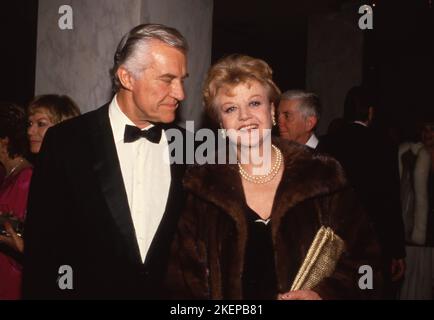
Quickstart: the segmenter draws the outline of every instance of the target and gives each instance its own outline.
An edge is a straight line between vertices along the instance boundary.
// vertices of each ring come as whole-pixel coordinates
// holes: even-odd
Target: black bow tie
[[[161,126],[157,124],[148,130],[141,130],[140,128],[133,126],[127,125],[125,126],[124,137],[124,143],[128,143],[133,142],[137,140],[142,137],[147,139],[148,140],[153,143],[159,143],[161,139],[162,131],[162,126]]]

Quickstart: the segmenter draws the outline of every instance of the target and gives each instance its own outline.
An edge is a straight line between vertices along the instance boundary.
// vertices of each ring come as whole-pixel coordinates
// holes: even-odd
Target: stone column
[[[306,76],[306,89],[318,93],[323,105],[323,110],[322,117],[317,129],[319,134],[324,134],[327,130],[327,126],[334,118],[343,116],[344,99],[347,92],[352,86],[358,85],[362,83],[363,60],[363,31],[358,28],[358,20],[361,15],[358,14],[358,6],[353,2],[346,5],[336,12],[324,14],[315,15],[309,18],[308,33],[308,42]]]
[[[186,83],[187,98],[184,102],[179,114],[180,121],[191,120],[199,121],[202,113],[201,94],[202,81],[211,61],[212,16],[213,0],[83,0],[44,0],[39,3],[35,94],[57,93],[70,95],[79,105],[83,113],[92,110],[108,102],[111,97],[111,83],[109,71],[112,66],[115,49],[123,34],[139,23],[162,23],[176,28],[186,37],[190,47],[188,56],[190,76]],[[61,30],[58,23],[63,14],[59,14],[59,8],[63,5],[68,5],[72,8],[73,18],[73,30]]]

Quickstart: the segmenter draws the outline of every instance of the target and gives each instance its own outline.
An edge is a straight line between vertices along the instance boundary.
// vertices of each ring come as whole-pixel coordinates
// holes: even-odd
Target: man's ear
[[[313,131],[316,126],[318,122],[318,121],[317,117],[313,116],[308,116],[306,119],[306,126],[308,130],[309,131]]]
[[[120,82],[123,88],[130,91],[133,89],[134,81],[135,80],[131,73],[124,68],[123,67],[119,67],[117,71],[117,75]]]

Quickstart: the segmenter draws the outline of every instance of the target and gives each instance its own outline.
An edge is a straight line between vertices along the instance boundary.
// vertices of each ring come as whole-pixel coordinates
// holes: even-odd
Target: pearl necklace
[[[263,175],[250,175],[242,166],[238,160],[238,162],[239,172],[242,177],[243,178],[248,181],[254,183],[258,184],[262,184],[266,183],[270,181],[276,176],[280,169],[282,163],[283,157],[281,151],[274,145],[272,145],[272,146],[276,153],[276,160],[273,166],[269,172],[267,174]]]

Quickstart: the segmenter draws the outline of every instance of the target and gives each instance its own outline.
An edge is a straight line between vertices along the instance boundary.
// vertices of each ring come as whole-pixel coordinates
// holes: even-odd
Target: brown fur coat
[[[379,248],[366,218],[347,183],[340,165],[333,159],[312,153],[306,147],[276,139],[275,143],[282,151],[284,158],[284,172],[276,194],[271,216],[272,236],[275,252],[275,260],[278,289],[280,293],[288,291],[316,233],[321,225],[331,226],[345,241],[347,249],[342,256],[333,275],[323,280],[314,290],[324,299],[353,299],[370,297],[380,284],[374,276],[374,290],[362,290],[357,286],[361,276],[358,272],[360,265],[369,265],[373,267],[375,275],[378,269]],[[247,239],[247,226],[243,209],[246,204],[237,165],[203,165],[191,168],[185,176],[184,184],[188,194],[187,205],[181,217],[173,246],[172,258],[169,268],[167,283],[172,298],[191,299],[242,299],[242,277],[244,261],[244,251]]]

